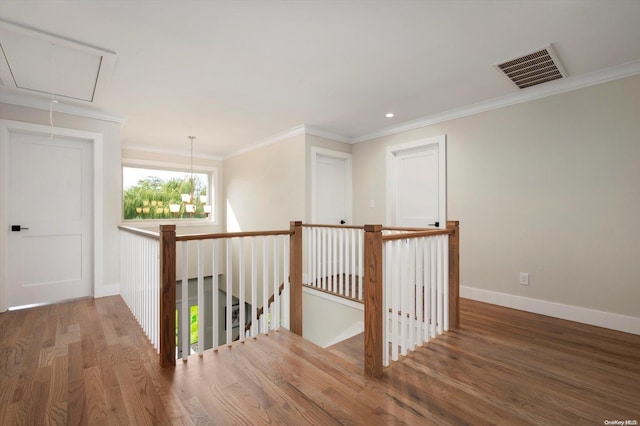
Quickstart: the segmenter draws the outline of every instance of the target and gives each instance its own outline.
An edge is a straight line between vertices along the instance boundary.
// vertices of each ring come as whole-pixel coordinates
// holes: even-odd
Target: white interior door
[[[351,224],[351,155],[343,153],[316,149],[314,153],[313,168],[313,198],[312,203],[313,207],[312,222],[319,224]]]
[[[8,184],[6,193],[8,228],[8,277],[7,296],[8,306],[12,307],[59,301],[92,295],[93,215],[93,146],[91,142],[62,136],[51,138],[47,135],[17,132],[10,132],[8,143]]]
[[[400,146],[392,147],[388,150],[390,171],[389,175],[390,181],[388,185],[390,197],[390,222],[393,226],[406,227],[446,227],[446,181],[445,140],[443,136]]]

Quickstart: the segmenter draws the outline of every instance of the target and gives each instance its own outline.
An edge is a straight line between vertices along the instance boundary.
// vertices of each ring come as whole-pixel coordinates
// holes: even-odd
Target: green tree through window
[[[192,180],[190,174],[182,172],[123,167],[123,216],[125,220],[138,219],[189,219],[206,218],[210,215],[207,210],[210,200],[208,196],[208,175],[203,173],[194,173]],[[193,213],[188,212],[185,205],[182,201],[182,194],[187,194],[192,197],[194,208]],[[174,212],[171,208],[173,204],[179,209]],[[139,177],[144,174],[148,175],[145,177]],[[131,182],[137,179],[137,183]]]

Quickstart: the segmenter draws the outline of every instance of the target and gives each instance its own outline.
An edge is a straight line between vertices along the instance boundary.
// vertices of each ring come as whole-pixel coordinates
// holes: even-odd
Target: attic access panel
[[[0,22],[0,47],[2,55],[0,59],[0,78],[4,86],[22,91],[89,102],[93,102],[106,85],[115,64],[115,54],[98,48],[6,22]]]
[[[544,48],[530,53],[520,57],[512,59],[494,66],[495,68],[518,88],[522,89],[558,79],[565,78],[567,75],[552,47],[549,45]]]

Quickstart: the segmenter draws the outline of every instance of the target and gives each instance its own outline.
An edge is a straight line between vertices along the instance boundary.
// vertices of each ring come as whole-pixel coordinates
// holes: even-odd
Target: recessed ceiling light
[[[387,118],[393,118],[394,116],[394,114],[392,113],[388,113],[384,116]]]

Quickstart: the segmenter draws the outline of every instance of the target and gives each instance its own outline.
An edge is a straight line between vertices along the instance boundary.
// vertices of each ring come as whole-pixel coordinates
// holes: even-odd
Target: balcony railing
[[[164,366],[176,365],[176,277],[181,276],[181,310],[179,339],[183,359],[191,353],[189,319],[189,279],[197,281],[198,329],[197,354],[205,350],[205,322],[211,324],[212,349],[233,342],[232,325],[239,324],[239,340],[285,327],[302,336],[302,282],[320,290],[365,303],[365,373],[372,376],[379,376],[385,366],[432,338],[458,325],[459,222],[448,222],[447,229],[384,228],[380,225],[352,226],[303,225],[299,222],[291,222],[289,230],[189,235],[176,236],[175,225],[161,225],[159,234],[121,226],[122,295],[159,353],[160,363]],[[211,276],[210,305],[205,297],[205,278]],[[221,316],[225,324],[224,335],[219,335]],[[219,290],[224,293],[225,303],[219,304]],[[240,309],[230,309],[236,297]],[[218,306],[226,306],[223,316]],[[244,305],[251,307],[245,312]]]

